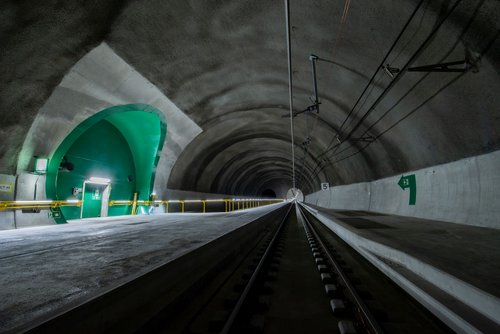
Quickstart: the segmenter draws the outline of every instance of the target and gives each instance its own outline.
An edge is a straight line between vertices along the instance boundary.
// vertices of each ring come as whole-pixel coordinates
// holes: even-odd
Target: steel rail
[[[292,208],[295,204],[291,204],[272,239],[266,249],[247,284],[245,288],[228,318],[225,323],[223,328],[220,333],[225,334],[229,333],[245,302],[247,298],[249,293],[253,286],[257,278],[260,273],[265,261],[270,253],[283,228],[284,224],[288,218]]]
[[[378,334],[385,333],[376,320],[373,315],[357,292],[353,285],[349,280],[344,272],[338,263],[333,257],[321,238],[319,234],[313,226],[309,219],[303,211],[304,209],[300,204],[300,212],[304,222],[308,226],[326,255],[347,291],[350,297],[360,312],[363,319],[362,323],[367,327],[369,333]]]

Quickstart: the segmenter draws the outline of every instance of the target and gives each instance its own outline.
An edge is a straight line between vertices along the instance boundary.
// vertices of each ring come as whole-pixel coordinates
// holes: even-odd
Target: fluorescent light
[[[106,184],[110,183],[111,180],[109,178],[95,177],[90,177],[89,180],[92,183],[97,183]]]
[[[46,158],[40,158],[36,157],[35,160],[35,172],[38,173],[43,174],[47,172],[48,166],[48,159]]]

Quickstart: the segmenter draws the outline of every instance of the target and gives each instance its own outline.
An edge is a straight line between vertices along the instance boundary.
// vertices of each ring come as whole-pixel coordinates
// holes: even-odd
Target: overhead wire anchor
[[[316,113],[319,113],[319,105],[321,104],[319,100],[317,82],[316,62],[319,60],[319,57],[313,54],[311,54],[309,58],[310,62],[311,60],[313,78],[314,98],[313,105],[308,107],[307,110],[310,111],[316,111]]]
[[[351,141],[356,142],[367,142],[371,143],[377,140],[376,139],[376,138],[372,136],[366,136],[364,137],[356,138],[352,138]]]
[[[479,60],[477,55],[473,55],[473,54],[470,50],[466,49],[465,52],[465,59],[456,61],[446,62],[426,65],[420,66],[410,67],[406,70],[409,72],[445,72],[464,73],[470,71],[471,69],[473,73],[477,73],[479,70],[477,66]],[[400,73],[400,68],[392,67],[388,64],[382,67],[387,74],[392,78],[394,78],[396,74]]]

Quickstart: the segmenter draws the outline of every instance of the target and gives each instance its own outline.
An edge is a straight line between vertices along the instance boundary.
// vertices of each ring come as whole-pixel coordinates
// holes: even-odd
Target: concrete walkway
[[[359,251],[375,265],[456,330],[460,332],[487,332],[492,329],[496,330],[500,329],[500,257],[500,230],[398,216],[380,214],[363,211],[339,211],[308,205],[308,210],[348,243]]]
[[[233,212],[228,214],[220,213],[194,214],[169,214],[145,216],[130,216],[88,219],[73,221],[66,225],[46,226],[0,232],[0,301],[0,332],[4,332],[71,303],[81,302],[136,277],[145,272],[169,262],[209,242],[270,212],[283,204],[282,203],[264,207]]]

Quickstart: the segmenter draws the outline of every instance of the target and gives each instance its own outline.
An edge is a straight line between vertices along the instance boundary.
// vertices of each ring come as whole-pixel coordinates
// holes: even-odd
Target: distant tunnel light
[[[104,184],[108,184],[112,181],[108,178],[96,177],[90,177],[89,180],[92,183]]]
[[[48,166],[48,161],[50,161],[46,158],[43,158],[35,157],[35,168],[34,172],[40,174],[44,174],[47,172]]]

